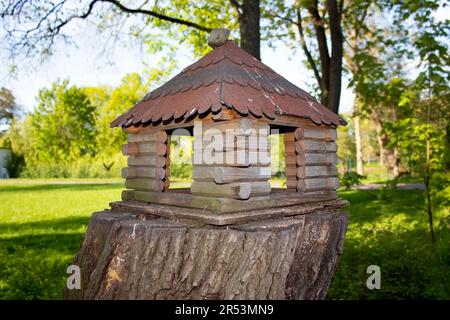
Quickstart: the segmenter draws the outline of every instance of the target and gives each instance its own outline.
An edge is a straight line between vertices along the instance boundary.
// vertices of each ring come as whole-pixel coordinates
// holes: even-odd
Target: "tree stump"
[[[171,210],[170,206],[148,204],[148,209],[157,214],[149,214],[122,206],[93,214],[81,248],[73,263],[81,268],[81,289],[65,289],[64,299],[324,299],[342,250],[347,224],[347,216],[339,210],[339,206],[335,202],[334,207],[326,208],[322,205],[306,214],[297,214],[303,206],[289,206],[290,216],[224,226],[210,225],[189,220],[168,219],[157,215],[158,211]]]

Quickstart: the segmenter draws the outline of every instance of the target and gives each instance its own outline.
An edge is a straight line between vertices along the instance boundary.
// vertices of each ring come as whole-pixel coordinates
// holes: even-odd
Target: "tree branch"
[[[36,50],[41,50],[42,55],[50,55],[57,36],[66,41],[70,41],[70,37],[63,34],[61,30],[72,21],[76,19],[86,19],[95,13],[94,7],[99,3],[109,4],[119,11],[124,13],[124,16],[130,14],[140,14],[176,24],[185,26],[206,32],[210,32],[211,28],[198,24],[194,22],[167,15],[159,11],[156,6],[156,2],[154,7],[145,10],[143,6],[149,2],[147,0],[143,1],[138,7],[132,8],[127,7],[119,0],[90,0],[87,5],[78,10],[73,8],[69,9],[65,6],[70,1],[62,0],[52,3],[48,2],[42,5],[28,0],[11,0],[5,7],[0,10],[0,17],[4,21],[15,21],[15,24],[3,22],[3,27],[5,31],[5,35],[2,40],[5,44],[10,44],[10,56],[12,60],[16,59],[21,53],[26,57],[36,56]],[[23,24],[26,29],[20,29]]]
[[[320,86],[321,86],[322,94],[324,94],[328,87],[329,75],[329,70],[330,58],[325,31],[324,22],[318,11],[318,5],[317,0],[314,0],[308,10],[312,18],[312,19],[316,35],[317,42],[319,50],[320,58],[321,74],[322,74]]]
[[[241,4],[239,4],[237,0],[229,0],[231,5],[235,10],[237,12],[238,18],[239,20],[242,14],[242,8]]]
[[[321,77],[311,53],[307,46],[303,29],[302,22],[302,18],[300,8],[297,8],[297,22],[294,24],[297,26],[299,33],[301,45],[304,52],[307,58],[307,60],[310,65],[319,84],[321,83]]]
[[[166,21],[194,28],[202,31],[209,32],[213,29],[203,26],[193,22],[169,16],[159,13],[155,11],[138,8],[136,9],[129,8],[124,6],[123,4],[116,0],[95,0],[91,2],[91,4],[98,1],[101,2],[110,3],[114,5],[119,9],[125,12],[130,13],[138,13],[147,15]]]

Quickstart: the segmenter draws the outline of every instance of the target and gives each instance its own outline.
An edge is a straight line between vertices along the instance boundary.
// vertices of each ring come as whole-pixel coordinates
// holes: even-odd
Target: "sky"
[[[105,45],[104,36],[92,31],[92,27],[81,22],[76,22],[67,26],[69,32],[73,35],[78,47],[58,47],[49,60],[42,64],[36,62],[32,65],[20,65],[15,77],[11,77],[6,67],[0,68],[0,87],[11,89],[19,104],[27,111],[32,111],[36,104],[36,97],[40,88],[45,87],[50,87],[52,83],[60,79],[69,79],[71,84],[79,86],[92,86],[103,85],[116,86],[126,74],[136,72],[141,74],[145,68],[143,64],[144,62],[150,67],[155,67],[161,56],[152,56],[146,53],[144,48],[136,44],[130,44],[126,47],[115,48],[112,54],[110,50],[108,56],[104,52]],[[316,83],[312,73],[305,68],[303,52],[299,50],[295,53],[284,44],[278,43],[275,50],[270,48],[263,44],[261,53],[262,61],[285,78],[306,91],[311,92],[311,84]],[[355,95],[348,87],[348,80],[344,77],[342,83],[340,113],[346,113],[351,112]],[[177,54],[178,68],[173,75],[179,72],[185,67],[191,64],[195,61],[186,48],[180,47]],[[450,17],[450,7],[441,7],[435,14],[435,19],[441,21]],[[4,67],[8,65],[1,53],[0,58]]]
[[[45,87],[50,87],[52,83],[60,79],[69,79],[71,84],[79,86],[92,86],[103,85],[116,86],[125,75],[133,72],[142,73],[144,69],[144,61],[152,68],[160,57],[150,55],[145,52],[145,48],[130,44],[127,48],[122,47],[116,48],[106,56],[103,51],[105,45],[96,33],[90,32],[81,25],[70,27],[78,31],[73,35],[78,47],[61,47],[56,49],[54,54],[45,62],[41,64],[36,61],[33,65],[19,65],[15,75],[11,76],[6,68],[0,69],[0,87],[5,87],[11,90],[19,103],[26,111],[32,111],[36,104],[36,99],[39,89]],[[293,55],[292,50],[280,43],[275,50],[263,45],[261,53],[262,61],[285,78],[306,91],[311,91],[310,85],[315,81],[312,72],[308,71],[302,61],[303,57],[298,53]],[[341,105],[340,112],[344,113],[351,110],[353,101],[353,94],[347,87],[348,82],[344,79],[342,89]],[[190,51],[181,47],[177,56],[179,63],[175,74],[196,61],[186,52]]]

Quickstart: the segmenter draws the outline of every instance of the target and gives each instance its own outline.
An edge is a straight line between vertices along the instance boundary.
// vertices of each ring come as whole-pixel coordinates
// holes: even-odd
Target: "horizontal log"
[[[147,155],[143,156],[139,155],[140,156],[132,156],[128,157],[127,164],[128,162],[128,166],[140,166],[157,167],[161,168],[165,166],[165,161],[166,163],[165,157],[154,155]]]
[[[286,166],[286,176],[296,176],[300,178],[320,177],[333,176],[337,176],[338,171],[336,166],[330,165],[326,166],[301,166],[297,167],[293,166]]]
[[[295,142],[295,133],[293,132],[287,132],[283,134],[284,136],[284,140],[285,144],[291,142]]]
[[[163,189],[164,191],[168,191],[170,187],[170,180],[167,176],[167,178],[163,180]]]
[[[167,137],[168,137],[166,132],[161,130],[154,130],[156,131],[151,131],[135,133],[129,133],[128,136],[128,142],[137,142],[148,141],[165,143],[167,141]]]
[[[268,180],[271,175],[271,170],[269,166],[263,167],[252,167],[252,166],[243,168],[237,167],[216,167],[198,166],[194,166],[193,171],[193,179],[196,181],[213,181],[219,184],[234,182],[257,181],[261,181]]]
[[[244,182],[238,183],[220,184],[220,185],[213,182],[204,182],[194,181],[191,186],[191,191],[193,195],[207,196],[218,197],[231,198],[245,200],[250,198],[250,196],[255,196],[271,194],[270,193],[271,190],[269,181],[253,182]]]
[[[171,175],[170,168],[170,164],[168,167],[166,163],[165,172],[165,178],[171,177],[169,176]]]
[[[297,177],[295,176],[290,176],[286,178],[286,188],[291,189],[297,190]]]
[[[319,127],[315,128],[297,128],[295,131],[295,137],[297,140],[312,139],[318,139],[328,141],[336,141],[337,135],[336,131],[335,129],[327,128],[322,128]]]
[[[262,166],[269,165],[271,160],[270,155],[267,151],[257,151],[241,150],[219,151],[214,151],[211,147],[210,149],[206,149],[201,152],[194,150],[194,165],[217,165],[224,166],[243,167],[247,167],[251,165],[255,165]]]
[[[167,170],[163,168],[151,167],[128,167],[122,169],[122,177],[125,178],[153,178],[163,180],[166,176],[166,172]]]
[[[203,139],[202,144],[203,148],[209,147],[215,149],[216,151],[237,150],[251,150],[255,151],[262,150],[266,151],[270,150],[270,142],[268,138],[264,137],[257,138],[249,137],[224,137],[224,139],[220,141],[215,140],[209,140]],[[200,147],[202,145],[197,143],[196,147]]]
[[[296,189],[297,185],[297,178],[294,174],[292,177],[292,175],[290,176],[286,176],[286,188],[291,189]]]
[[[295,177],[295,180],[297,180],[297,173],[298,167],[295,165],[287,165],[286,168],[286,177]]]
[[[162,191],[164,188],[164,183],[163,181],[158,179],[144,178],[132,178],[130,179],[126,179],[125,184],[126,188],[129,189],[140,190],[147,191],[145,190],[154,191]]]
[[[239,136],[249,136],[256,133],[259,135],[263,135],[268,136],[270,132],[270,128],[268,124],[250,120],[246,118],[241,118],[239,119],[226,121],[214,122],[202,122],[202,131],[201,133],[197,130],[194,129],[194,136],[198,136],[201,134],[204,136],[209,136],[217,134],[218,132],[227,133]]]
[[[326,142],[314,140],[300,140],[295,143],[295,150],[298,154],[302,153],[306,153],[329,152],[336,152],[337,150],[337,146],[335,142]]]
[[[339,186],[339,182],[338,178],[334,177],[328,177],[324,178],[312,178],[298,179],[297,182],[297,190],[303,192],[305,192],[327,190],[333,191],[338,189]]]
[[[123,190],[121,194],[121,197],[122,201],[131,201],[135,200],[134,193],[136,191],[132,190]]]
[[[129,155],[137,155],[139,154],[138,143],[132,142],[131,142],[130,143],[122,145],[122,154],[126,156]]]
[[[296,149],[296,145],[294,141],[285,141],[285,153],[288,154],[294,154],[294,156],[297,152]]]
[[[311,165],[337,165],[338,163],[338,158],[336,153],[326,153],[322,154],[314,153],[302,153],[298,155],[297,154],[296,161],[298,166]]]
[[[285,163],[287,166],[290,165],[297,165],[297,160],[298,156],[297,155],[287,154],[286,153],[285,159]]]
[[[122,146],[122,153],[125,155],[134,155],[143,154],[141,155],[150,154],[155,154],[160,156],[164,156],[167,152],[167,147],[165,143],[155,142],[141,142],[139,143],[135,142],[131,142]]]
[[[296,165],[300,166],[307,165],[338,165],[338,156],[334,153],[302,153],[297,155],[287,154],[285,159],[286,165]]]

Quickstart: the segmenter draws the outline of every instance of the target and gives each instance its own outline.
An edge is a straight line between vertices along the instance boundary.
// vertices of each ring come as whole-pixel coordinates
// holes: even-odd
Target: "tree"
[[[75,86],[69,87],[69,83],[66,79],[65,81],[54,83],[50,89],[44,88],[39,91],[38,100],[38,105],[31,116],[31,133],[34,138],[33,146],[35,157],[34,159],[27,159],[27,165],[32,161],[52,163],[67,163],[85,155],[95,155],[97,151],[97,147],[95,141],[97,133],[95,126],[95,119],[96,107],[90,103],[87,95],[79,88]]]
[[[9,125],[14,119],[18,114],[20,112],[20,108],[16,102],[15,97],[9,89],[2,87],[0,90],[0,125]]]
[[[101,30],[108,29],[109,34],[117,41],[123,41],[123,29],[127,29],[124,35],[128,38],[132,36],[143,42],[150,42],[149,47],[159,48],[168,42],[161,39],[151,30],[152,26],[168,32],[180,41],[186,41],[199,50],[199,39],[204,51],[206,34],[216,27],[233,27],[239,23],[241,44],[242,48],[260,60],[260,0],[227,0],[205,1],[173,0],[149,2],[144,0],[138,5],[126,0],[92,0],[76,5],[66,0],[59,1],[37,2],[17,0],[12,0],[6,4],[0,15],[5,21],[5,42],[12,56],[35,56],[37,51],[45,56],[51,54],[57,40],[68,42],[72,40],[69,34],[64,32],[69,24],[73,24],[77,20],[85,20],[94,21]]]
[[[113,120],[139,102],[141,98],[145,95],[148,89],[148,85],[144,84],[142,78],[137,74],[129,74],[122,79],[121,83],[118,87],[113,89],[107,88],[98,88],[94,87],[83,89],[91,102],[97,107],[96,126],[97,129],[96,142],[99,152],[105,155],[110,156],[121,152],[121,146],[126,142],[126,135],[120,130],[111,130],[110,124]]]
[[[341,90],[342,67],[343,53],[343,41],[342,20],[344,1],[332,0],[326,0],[322,1],[315,0],[297,1],[291,6],[286,6],[284,2],[276,1],[274,5],[265,9],[264,16],[275,21],[271,28],[274,37],[282,38],[290,34],[290,38],[298,42],[306,57],[308,66],[312,70],[320,91],[320,99],[322,103],[335,113],[339,112],[339,106]],[[292,32],[292,27],[296,28],[296,32]]]
[[[433,227],[433,203],[436,193],[446,185],[440,182],[449,180],[439,178],[441,173],[446,169],[445,158],[447,128],[450,117],[450,108],[448,103],[450,96],[449,84],[450,78],[450,56],[448,52],[449,21],[436,22],[433,14],[440,6],[441,2],[424,0],[414,2],[408,1],[382,2],[384,12],[389,28],[377,41],[378,45],[359,56],[362,62],[359,74],[354,80],[356,89],[362,93],[363,109],[376,123],[380,144],[386,152],[387,160],[396,176],[406,171],[423,179],[425,186],[424,210],[428,215],[431,238],[435,243]],[[406,72],[405,67],[409,64],[414,64],[416,74]],[[365,41],[370,42],[370,38]]]

